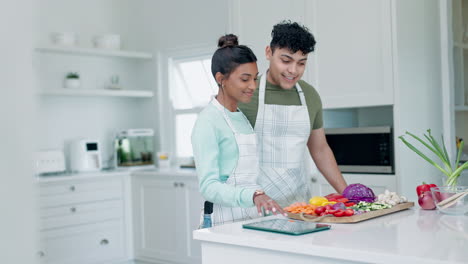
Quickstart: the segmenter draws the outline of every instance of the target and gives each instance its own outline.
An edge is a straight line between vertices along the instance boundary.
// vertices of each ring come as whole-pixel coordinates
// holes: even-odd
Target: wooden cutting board
[[[400,211],[405,210],[414,206],[414,202],[407,202],[396,205],[391,208],[387,209],[382,209],[361,214],[345,217],[336,217],[332,216],[326,217],[317,222],[324,223],[355,223],[385,215],[393,213]],[[303,219],[300,214],[296,214],[288,213],[288,217],[294,219],[307,221],[316,222],[314,220],[318,216],[314,216],[305,214],[304,215]]]

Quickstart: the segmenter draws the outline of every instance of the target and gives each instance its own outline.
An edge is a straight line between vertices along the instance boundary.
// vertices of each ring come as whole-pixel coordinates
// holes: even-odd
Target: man
[[[259,184],[270,197],[284,207],[294,202],[308,201],[311,196],[310,189],[310,180],[305,169],[305,151],[307,147],[317,167],[327,180],[337,192],[342,193],[347,185],[337,166],[335,158],[326,140],[322,120],[322,106],[320,98],[316,90],[304,81],[300,80],[305,70],[308,54],[314,50],[315,39],[308,29],[294,22],[284,21],[273,27],[271,44],[266,47],[266,56],[269,61],[269,68],[266,74],[262,75],[254,95],[250,103],[246,104],[240,104],[239,107],[250,121],[258,136],[260,169]]]

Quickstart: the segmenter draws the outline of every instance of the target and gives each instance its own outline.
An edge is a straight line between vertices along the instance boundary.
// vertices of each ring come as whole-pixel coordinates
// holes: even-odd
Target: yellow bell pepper
[[[315,196],[313,197],[309,200],[309,204],[313,205],[322,206],[323,203],[327,203],[329,202],[327,198],[319,196]]]

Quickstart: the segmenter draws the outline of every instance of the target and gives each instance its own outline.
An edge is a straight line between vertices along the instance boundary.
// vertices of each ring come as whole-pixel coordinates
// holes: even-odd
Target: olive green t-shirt
[[[309,115],[311,127],[312,130],[321,128],[323,127],[322,106],[320,97],[317,91],[311,85],[300,79],[299,84],[303,91],[305,97]],[[265,104],[288,105],[301,105],[300,97],[297,91],[296,86],[289,90],[283,89],[280,86],[271,84],[267,79],[266,83]],[[258,109],[258,101],[260,78],[257,82],[257,88],[255,91],[250,103],[239,103],[238,107],[246,116],[252,125],[252,127],[255,127]]]

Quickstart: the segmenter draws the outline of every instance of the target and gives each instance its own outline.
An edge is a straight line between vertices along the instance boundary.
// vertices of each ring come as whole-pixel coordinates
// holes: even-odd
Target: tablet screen
[[[255,222],[243,225],[243,228],[265,231],[281,233],[289,234],[294,235],[298,235],[330,229],[330,225],[323,224],[319,224],[310,222],[299,221],[287,219],[272,219],[270,220]]]

